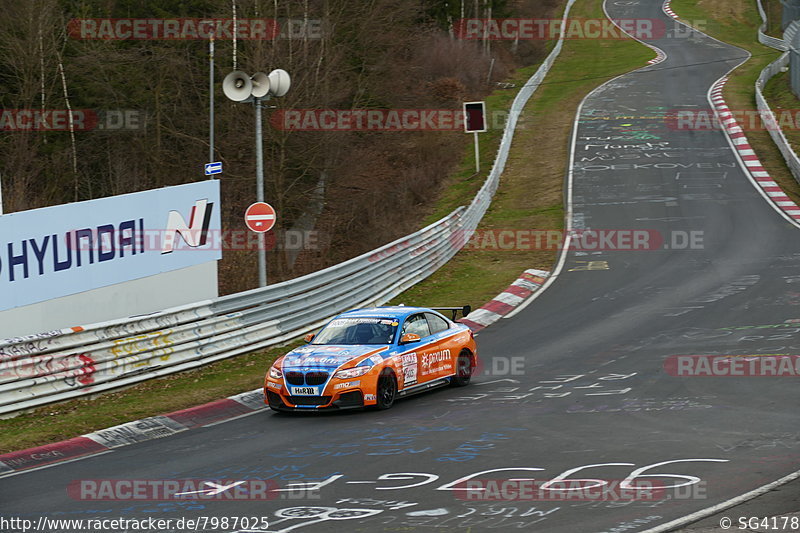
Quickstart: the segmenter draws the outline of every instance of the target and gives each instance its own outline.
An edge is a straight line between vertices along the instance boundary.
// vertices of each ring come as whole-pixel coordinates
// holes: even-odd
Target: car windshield
[[[318,345],[341,345],[392,344],[398,325],[398,320],[389,318],[353,317],[355,318],[336,318],[326,325],[313,339],[311,344]]]

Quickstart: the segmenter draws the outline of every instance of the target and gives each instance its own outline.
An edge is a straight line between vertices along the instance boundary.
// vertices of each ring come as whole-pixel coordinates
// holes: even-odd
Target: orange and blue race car
[[[378,409],[389,409],[397,398],[445,385],[467,386],[477,363],[477,349],[473,333],[467,326],[453,321],[459,309],[466,315],[470,308],[428,308],[395,306],[352,310],[336,316],[317,333],[306,335],[307,344],[291,351],[274,362],[266,375],[264,388],[265,402],[275,411],[310,411],[368,407]],[[452,310],[452,321],[436,310]]]

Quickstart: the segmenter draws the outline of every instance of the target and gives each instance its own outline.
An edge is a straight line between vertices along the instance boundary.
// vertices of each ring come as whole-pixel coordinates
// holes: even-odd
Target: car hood
[[[284,357],[282,365],[283,370],[294,368],[323,368],[330,369],[339,367],[350,361],[369,355],[387,351],[388,345],[371,345],[367,346],[351,345],[305,345],[290,352]]]

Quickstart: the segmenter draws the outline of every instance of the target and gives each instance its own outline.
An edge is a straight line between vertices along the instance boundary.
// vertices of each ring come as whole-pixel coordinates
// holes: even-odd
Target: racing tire
[[[456,363],[456,375],[451,380],[450,384],[454,387],[462,387],[468,385],[470,382],[473,370],[472,356],[466,349],[459,354]]]
[[[376,398],[377,404],[373,407],[377,410],[385,410],[391,408],[397,396],[397,381],[393,372],[388,369],[384,369],[378,377],[376,392]]]

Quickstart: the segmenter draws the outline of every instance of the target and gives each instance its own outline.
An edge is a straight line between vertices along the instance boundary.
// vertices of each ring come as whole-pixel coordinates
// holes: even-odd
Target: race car
[[[264,391],[265,401],[271,409],[278,411],[310,411],[362,408],[389,409],[397,398],[447,385],[467,386],[477,363],[477,350],[473,332],[466,326],[454,321],[458,310],[467,315],[470,308],[430,308],[394,306],[352,310],[336,316],[318,332],[305,337],[307,344],[293,350],[275,361],[265,377]],[[452,310],[452,320],[437,311]]]

